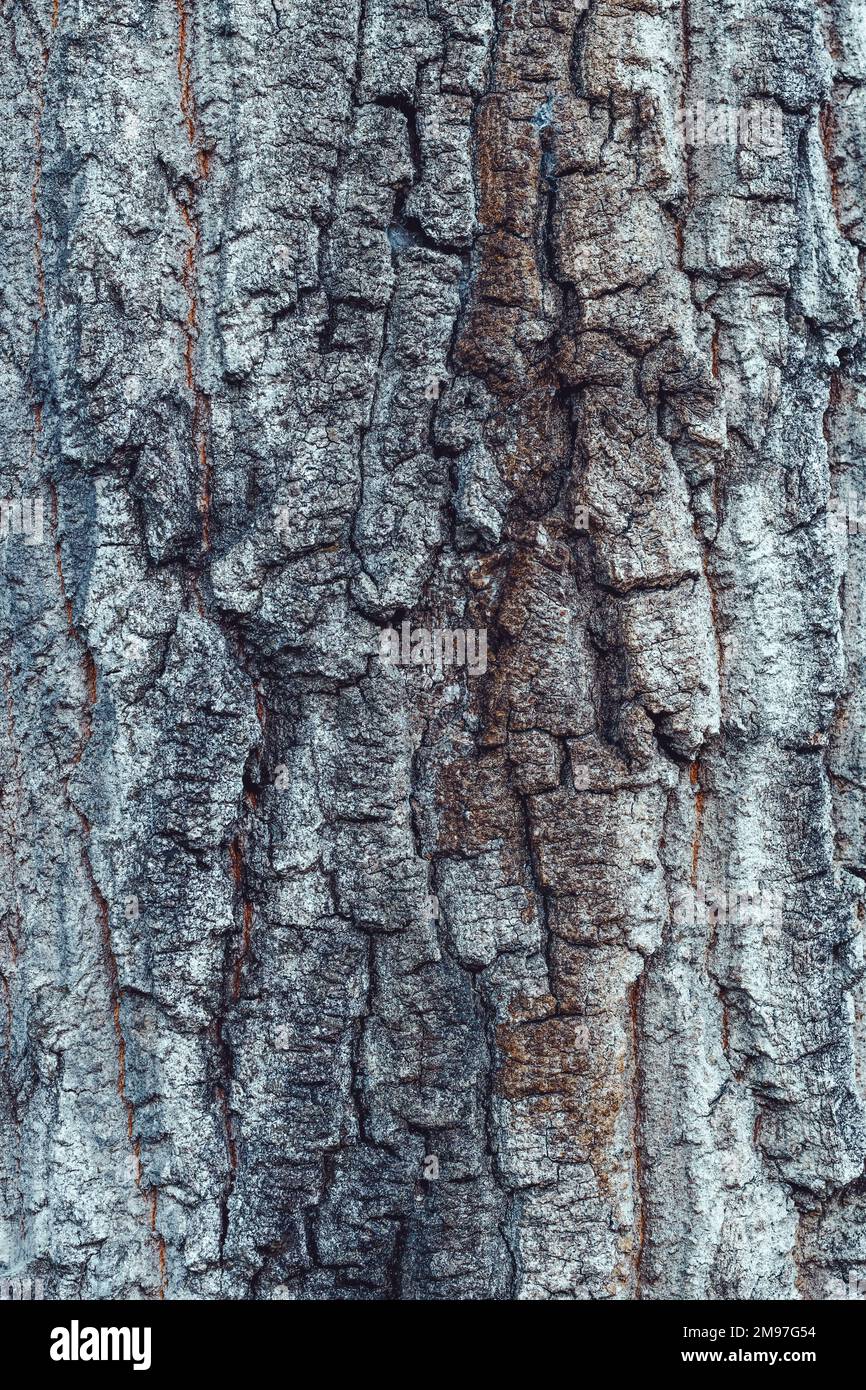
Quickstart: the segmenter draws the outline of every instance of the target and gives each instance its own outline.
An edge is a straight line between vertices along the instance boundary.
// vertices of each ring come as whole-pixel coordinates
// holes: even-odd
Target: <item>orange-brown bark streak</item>
[[[233,1001],[237,1001],[240,997],[243,968],[249,952],[253,920],[253,905],[246,896],[244,889],[244,875],[242,851],[239,839],[235,839],[230,846],[230,859],[232,879],[241,891],[243,904],[243,923],[241,944],[233,971],[232,994]]]
[[[210,515],[212,491],[211,465],[208,450],[208,440],[210,424],[210,398],[196,378],[195,359],[200,323],[198,285],[198,266],[201,241],[201,230],[199,216],[181,200],[179,207],[189,238],[184,257],[182,277],[188,303],[185,330],[184,360],[186,384],[193,397],[192,437],[194,451],[198,462],[200,485],[198,507],[202,521],[202,550],[206,552],[211,548]],[[189,51],[191,11],[186,0],[175,0],[178,18],[177,70],[180,90],[180,109],[189,144],[195,156],[199,182],[207,181],[210,169],[210,156],[202,146],[192,82],[192,62]]]
[[[520,761],[510,742],[519,692],[530,684],[532,656],[519,638],[533,615],[545,610],[551,595],[566,594],[571,563],[566,524],[556,511],[557,478],[568,478],[572,465],[572,422],[560,368],[563,294],[558,277],[556,199],[562,196],[544,174],[553,134],[532,121],[542,87],[554,110],[573,99],[571,68],[576,12],[497,4],[497,34],[490,89],[478,108],[475,150],[479,234],[473,291],[454,346],[455,369],[482,378],[495,402],[495,426],[508,441],[496,460],[513,496],[499,557],[476,565],[469,620],[514,638],[497,649],[481,694],[468,694],[481,705],[483,758],[445,766],[436,794],[443,815],[437,849],[498,846],[507,882],[524,882],[530,900],[538,901],[546,886],[543,873],[532,869],[531,844],[546,831],[532,805],[524,818],[515,804],[507,769]],[[555,961],[550,968],[550,994],[524,1009],[519,995],[510,1002],[511,1019],[496,1024],[499,1094],[523,1103],[526,1122],[568,1139],[587,1153],[600,1191],[611,1204],[610,1220],[634,1221],[630,1242],[634,1266],[613,1272],[613,1289],[637,1285],[644,1237],[641,1154],[638,1144],[638,1091],[629,1096],[627,1056],[615,1070],[607,1057],[586,1048],[579,1019],[561,1014],[558,998],[565,988]],[[634,1104],[634,1155],[620,1159],[618,1130]],[[621,1202],[620,1166],[628,1164],[632,1201]],[[529,348],[521,340],[527,321],[543,326]],[[495,567],[501,567],[500,583],[488,583]],[[540,933],[547,931],[543,911],[537,911]],[[628,1000],[617,1001],[627,1017]]]
[[[635,1250],[635,1297],[640,1298],[641,1265],[646,1236],[646,1203],[644,1189],[644,1174],[640,1132],[641,1118],[641,1080],[639,1042],[640,1038],[640,1010],[643,975],[632,986],[629,992],[629,1010],[631,1026],[633,1082],[634,1086],[632,1147],[634,1152],[636,1216],[637,1236]]]
[[[119,970],[112,942],[109,905],[96,880],[89,851],[91,828],[88,819],[71,800],[67,776],[66,797],[79,822],[82,833],[81,867],[95,905],[100,926],[102,950],[112,1016],[117,1058],[117,1092],[125,1113],[127,1133],[135,1161],[135,1185],[143,1199],[151,1201],[151,1229],[155,1231],[157,1193],[155,1189],[145,1190],[142,1181],[141,1146],[135,1135],[135,1109],[126,1092],[126,1043],[121,1020],[121,996]],[[68,635],[81,648],[81,665],[85,691],[85,700],[79,745],[72,758],[73,766],[80,762],[92,734],[93,714],[98,692],[98,675],[95,661],[83,636],[74,622],[72,603],[66,591],[58,524],[58,498],[56,485],[50,484],[50,516],[59,594],[66,618]],[[160,1297],[164,1295],[165,1275],[165,1242],[157,1232],[157,1246],[160,1268]]]
[[[42,51],[42,62],[36,93],[36,107],[34,119],[34,166],[31,187],[31,205],[34,233],[34,262],[36,282],[37,310],[33,341],[34,353],[41,323],[44,317],[46,306],[46,292],[43,249],[43,223],[39,208],[39,197],[42,178],[43,148],[41,127],[44,110],[44,82],[50,54],[47,48]],[[33,399],[33,428],[31,448],[31,457],[35,457],[42,426],[42,401]]]
[[[701,771],[699,762],[695,761],[690,764],[689,773],[691,785],[695,788],[695,819],[692,843],[691,870],[691,884],[693,888],[697,887],[702,833],[706,796],[700,784]]]

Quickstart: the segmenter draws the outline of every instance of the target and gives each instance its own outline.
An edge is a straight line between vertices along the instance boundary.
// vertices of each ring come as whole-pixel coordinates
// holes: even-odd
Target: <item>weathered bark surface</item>
[[[866,1267],[863,992],[859,895],[866,872],[863,596],[866,540],[827,525],[831,498],[866,494],[866,358],[863,329],[866,32],[862,0],[213,0],[7,0],[2,42],[2,498],[44,498],[45,537],[2,539],[2,1085],[0,1089],[0,1274],[43,1279],[47,1296],[241,1298],[824,1298]],[[379,660],[379,629],[411,625],[487,628],[488,670],[432,679]],[[760,101],[781,120],[779,149],[684,140],[679,111]],[[781,923],[676,909],[689,890],[785,896]]]

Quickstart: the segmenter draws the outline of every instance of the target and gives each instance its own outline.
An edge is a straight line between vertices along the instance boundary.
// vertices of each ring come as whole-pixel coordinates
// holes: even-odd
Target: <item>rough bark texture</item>
[[[2,538],[2,1083],[0,1087],[0,1276],[42,1278],[48,1297],[520,1299],[825,1298],[866,1268],[861,880],[866,879],[864,537],[827,524],[831,499],[866,494],[866,354],[863,331],[866,26],[858,0],[57,0],[6,0],[2,43],[2,497],[44,500],[44,536]],[[379,631],[402,624],[488,630],[487,673],[395,668],[379,658]],[[758,100],[781,122],[779,148],[684,138],[681,113],[700,103],[738,109]],[[723,892],[784,897],[781,921],[699,906]]]

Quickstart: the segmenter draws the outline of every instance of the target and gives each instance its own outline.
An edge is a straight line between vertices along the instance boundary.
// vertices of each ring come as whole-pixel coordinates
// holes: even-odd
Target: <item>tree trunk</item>
[[[850,1272],[866,1276],[862,880],[866,878],[863,641],[866,403],[863,303],[866,39],[857,0],[273,0],[262,4],[13,2],[4,10],[2,608],[3,1061],[0,1094],[0,1277],[42,1279],[47,1297],[402,1299],[769,1299],[842,1297]]]

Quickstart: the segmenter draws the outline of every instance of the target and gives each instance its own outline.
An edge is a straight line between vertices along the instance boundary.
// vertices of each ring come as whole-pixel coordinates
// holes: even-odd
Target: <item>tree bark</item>
[[[866,403],[863,303],[866,37],[856,0],[274,0],[237,6],[209,0],[15,0],[3,10],[2,493],[7,507],[2,550],[2,1059],[0,1095],[0,1277],[42,1279],[48,1297],[240,1299],[824,1299],[866,1272],[862,882],[866,878],[863,641]],[[388,661],[382,631],[466,631],[487,650],[445,668]]]

